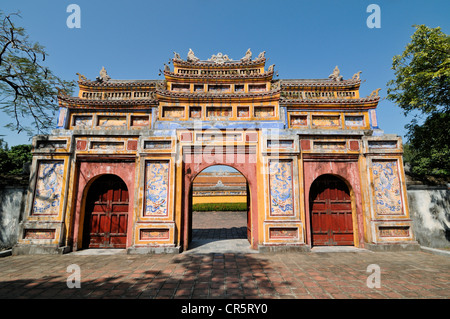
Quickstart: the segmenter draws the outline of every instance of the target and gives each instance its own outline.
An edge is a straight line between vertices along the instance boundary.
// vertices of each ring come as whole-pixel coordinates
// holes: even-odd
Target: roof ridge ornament
[[[97,79],[97,81],[101,82],[105,81],[106,82],[110,80],[111,78],[107,73],[107,72],[103,65],[102,68],[99,73],[100,76],[95,78]]]
[[[251,53],[250,47],[246,52],[244,57],[240,59],[243,62],[247,62],[251,61],[252,55],[252,51]]]
[[[77,72],[76,75],[78,75],[78,80],[79,82],[84,81],[88,81],[86,77],[86,76],[83,75]]]
[[[363,71],[359,71],[353,75],[352,80],[360,80],[360,75],[362,72]]]
[[[219,179],[217,183],[215,183],[217,184],[213,186],[214,188],[227,187],[227,185],[223,184],[223,182]]]
[[[164,71],[166,72],[170,72],[171,71],[169,66],[168,65],[164,63]]]
[[[262,59],[266,58],[265,57],[265,52],[267,51],[263,51],[261,52],[260,52],[257,58],[257,60]]]
[[[221,64],[225,62],[229,62],[233,60],[229,58],[228,55],[224,55],[220,52],[215,55],[213,54],[210,59],[207,60],[216,63]]]
[[[374,98],[379,96],[379,91],[382,89],[380,88],[377,89],[373,91],[372,92],[369,96],[369,98]]]
[[[195,62],[199,61],[199,58],[197,58],[191,48],[190,47],[187,57],[187,61],[190,62]]]
[[[341,81],[343,80],[343,76],[340,75],[340,71],[338,67],[339,66],[336,66],[333,71],[333,73],[329,75],[329,79],[336,81]]]

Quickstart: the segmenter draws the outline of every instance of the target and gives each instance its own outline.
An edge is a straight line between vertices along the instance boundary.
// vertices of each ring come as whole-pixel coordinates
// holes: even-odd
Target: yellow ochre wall
[[[204,203],[243,203],[247,202],[247,196],[243,195],[245,196],[193,196],[192,201],[193,204]]]

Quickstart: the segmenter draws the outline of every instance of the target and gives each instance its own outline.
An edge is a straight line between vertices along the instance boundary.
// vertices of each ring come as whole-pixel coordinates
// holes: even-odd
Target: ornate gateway
[[[247,196],[249,246],[262,251],[281,249],[307,251],[315,245],[351,245],[363,248],[418,247],[414,239],[407,205],[401,141],[399,137],[385,134],[377,126],[376,108],[380,98],[376,89],[370,96],[360,97],[360,71],[345,80],[337,66],[327,79],[274,79],[274,65],[267,67],[264,50],[254,58],[250,49],[237,61],[220,52],[205,60],[200,60],[190,48],[185,61],[176,51],[170,64],[164,66],[164,80],[117,80],[110,77],[103,67],[95,81],[78,74],[79,95],[74,97],[60,94],[58,126],[51,135],[34,137],[32,171],[25,215],[21,224],[20,239],[13,253],[59,253],[93,247],[124,248],[130,253],[169,252],[177,253],[188,249],[192,231],[192,208],[193,180],[203,169],[216,164],[228,165],[238,170],[245,179],[240,195]],[[221,183],[206,191],[228,191]],[[205,190],[196,187],[196,196],[204,195]]]

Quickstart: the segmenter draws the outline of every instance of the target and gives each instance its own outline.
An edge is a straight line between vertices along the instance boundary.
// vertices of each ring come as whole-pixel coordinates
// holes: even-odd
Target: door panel
[[[310,196],[312,246],[331,245],[353,245],[353,230],[352,213],[350,192],[345,182],[334,176],[330,175],[324,175],[315,180],[311,188]]]
[[[104,175],[96,180],[90,187],[86,201],[85,220],[83,243],[83,248],[125,248],[127,235],[128,207],[128,192],[125,183],[118,177],[114,175]]]

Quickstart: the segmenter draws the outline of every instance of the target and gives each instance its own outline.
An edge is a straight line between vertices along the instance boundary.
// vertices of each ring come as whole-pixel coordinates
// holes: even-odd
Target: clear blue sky
[[[386,83],[394,77],[391,68],[392,57],[402,52],[414,31],[413,24],[424,24],[431,27],[440,26],[447,35],[450,30],[450,1],[362,0],[318,0],[312,1],[288,0],[220,0],[123,1],[47,0],[2,0],[0,8],[6,13],[20,11],[23,19],[16,19],[17,24],[25,27],[31,39],[44,45],[48,53],[47,64],[58,76],[68,80],[76,80],[78,72],[93,80],[104,65],[111,77],[117,79],[161,79],[157,73],[172,56],[175,50],[184,58],[191,47],[198,58],[206,59],[220,51],[233,59],[240,59],[249,47],[255,55],[265,50],[269,65],[274,64],[280,78],[326,78],[337,64],[344,78],[349,78],[358,71],[362,71],[361,96],[369,95],[374,89],[381,88],[380,95],[386,97]],[[378,119],[380,127],[388,134],[405,135],[404,125],[411,119],[404,117],[400,108],[386,100],[382,100],[378,107]],[[29,142],[26,135],[19,135],[3,127],[6,122],[5,116],[0,116],[0,133],[10,146]],[[66,25],[67,14],[66,9],[71,2],[81,7],[81,29],[69,29]],[[381,29],[371,29],[367,27],[367,6],[373,3],[381,7]]]

